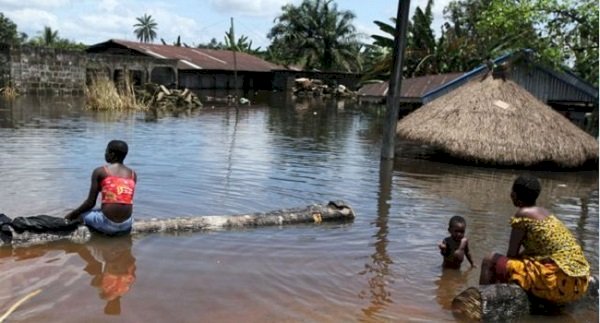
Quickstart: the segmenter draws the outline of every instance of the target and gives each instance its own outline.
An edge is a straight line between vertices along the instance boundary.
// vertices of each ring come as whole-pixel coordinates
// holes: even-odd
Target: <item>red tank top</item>
[[[131,178],[124,178],[111,175],[107,167],[104,165],[104,169],[107,175],[108,176],[101,181],[102,203],[110,203],[129,204],[133,204],[133,197],[135,189],[134,173],[132,169]]]

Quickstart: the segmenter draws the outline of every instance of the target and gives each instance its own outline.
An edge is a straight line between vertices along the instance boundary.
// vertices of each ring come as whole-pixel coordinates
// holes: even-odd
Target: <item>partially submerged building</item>
[[[178,62],[177,60],[138,56],[120,56],[97,54],[88,54],[77,51],[35,46],[12,46],[0,43],[0,87],[9,86],[16,88],[20,94],[53,95],[83,95],[86,85],[92,77],[104,76],[116,81],[123,81],[128,72],[134,80],[150,79],[162,84],[172,81],[172,71],[176,71]]]
[[[86,85],[95,77],[106,77],[118,83],[130,79],[134,84],[155,83],[174,88],[187,88],[197,92],[205,90],[214,91],[214,95],[222,95],[237,89],[244,93],[259,91],[287,91],[292,89],[296,77],[318,78],[329,84],[342,84],[354,90],[360,79],[360,75],[352,73],[313,71],[290,68],[269,62],[259,57],[246,53],[227,50],[207,49],[143,43],[139,42],[112,39],[88,47],[85,52],[35,46],[11,46],[7,44],[0,44],[0,81],[0,88],[9,85],[18,88],[21,93],[39,94],[78,95],[83,94]]]
[[[490,73],[479,75],[458,86],[452,91],[439,96],[411,113],[399,121],[397,127],[397,134],[402,139],[427,145],[447,156],[470,162],[499,166],[545,166],[567,168],[574,168],[589,164],[597,166],[598,156],[598,141],[555,110],[541,101],[514,81],[500,76],[493,77]]]
[[[173,60],[177,62],[175,68],[148,71],[144,70],[131,70],[140,75],[142,82],[151,82],[195,90],[212,89],[238,89],[246,91],[251,90],[271,90],[273,77],[272,71],[285,68],[282,66],[271,63],[260,58],[246,53],[227,50],[208,49],[163,45],[111,39],[105,42],[90,46],[86,51],[91,54],[115,55],[121,57],[147,57],[156,59]]]
[[[428,92],[439,88],[463,75],[465,73],[444,73],[446,74],[428,75],[404,79],[401,84],[400,99],[401,104],[406,108],[415,109],[423,104],[423,99]],[[360,87],[357,92],[359,100],[363,102],[385,103],[389,87],[389,81],[372,81]]]
[[[490,63],[503,71],[503,77],[512,81],[535,96],[540,101],[556,110],[582,128],[589,128],[589,115],[598,109],[598,89],[592,85],[565,70],[558,70],[544,66],[533,59],[530,51],[524,50],[501,56]],[[402,88],[400,98],[402,116],[434,100],[463,86],[472,80],[479,78],[489,71],[487,64],[482,65],[466,73],[457,73],[434,75],[412,78],[402,80]],[[378,100],[384,100],[387,94],[388,85],[386,81],[380,84],[369,84],[362,87],[359,92],[363,99]]]

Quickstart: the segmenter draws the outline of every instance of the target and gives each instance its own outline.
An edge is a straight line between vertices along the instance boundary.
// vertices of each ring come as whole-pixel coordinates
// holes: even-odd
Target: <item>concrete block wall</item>
[[[159,59],[140,56],[125,56],[94,54],[88,54],[84,52],[33,46],[11,46],[0,44],[0,87],[10,84],[22,94],[49,95],[83,95],[86,84],[92,75],[104,75],[114,80],[116,73],[134,72],[141,77],[141,82],[148,82],[152,71],[156,68],[167,70],[171,72],[169,79],[177,81],[177,60]]]
[[[85,82],[86,70],[85,62],[86,60],[84,52],[71,51],[52,48],[23,46],[21,47],[12,47],[10,50],[10,76],[12,84],[20,93],[25,94],[78,95],[83,94]]]

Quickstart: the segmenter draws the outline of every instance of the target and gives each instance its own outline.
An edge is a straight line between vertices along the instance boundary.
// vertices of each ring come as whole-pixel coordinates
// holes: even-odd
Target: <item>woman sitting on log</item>
[[[480,284],[507,283],[516,283],[529,293],[538,298],[557,304],[564,304],[577,300],[586,293],[588,287],[590,272],[590,268],[581,247],[569,230],[559,219],[544,208],[536,206],[536,201],[542,189],[539,180],[532,176],[522,175],[515,180],[512,188],[511,197],[513,204],[519,209],[511,219],[512,230],[507,255],[493,254],[483,259],[480,280]]]
[[[108,143],[105,153],[105,159],[108,165],[97,167],[92,173],[91,184],[87,199],[76,209],[67,214],[65,218],[72,221],[76,220],[81,221],[90,228],[102,233],[109,235],[127,234],[131,231],[133,222],[132,214],[133,206],[133,199],[137,177],[135,172],[124,164],[124,160],[128,152],[128,146],[124,141],[118,140],[113,140]],[[99,193],[102,193],[102,204],[100,209],[93,209],[96,203]]]

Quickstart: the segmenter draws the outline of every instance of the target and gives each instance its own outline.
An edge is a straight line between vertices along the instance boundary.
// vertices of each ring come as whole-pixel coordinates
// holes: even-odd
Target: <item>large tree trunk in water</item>
[[[464,319],[488,322],[502,322],[513,321],[531,313],[544,312],[555,312],[558,307],[543,303],[531,297],[519,286],[515,284],[491,284],[468,288],[455,297],[452,303],[453,314],[459,318]],[[588,291],[577,303],[586,303],[598,307],[598,290],[599,286],[597,277],[592,277],[589,284]]]
[[[226,216],[207,216],[183,217],[143,220],[135,220],[131,234],[138,234],[158,232],[189,232],[219,229],[226,229],[246,227],[293,224],[306,223],[318,223],[330,221],[342,221],[353,220],[355,216],[354,211],[342,201],[337,201],[326,204],[312,205],[301,208],[283,209],[269,212]],[[76,231],[64,233],[32,233],[28,232],[18,233],[12,231],[12,241],[0,241],[0,245],[25,246],[40,244],[63,239],[71,240],[75,243],[86,243],[91,237],[89,229],[81,225]]]
[[[194,231],[227,228],[234,228],[305,223],[319,223],[329,221],[352,220],[355,215],[352,209],[343,202],[330,202],[325,205],[312,205],[302,208],[284,209],[273,211],[266,213],[257,213],[244,215],[216,216],[183,217],[167,219],[153,219],[146,221],[135,221],[132,233],[165,232]]]

